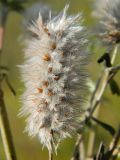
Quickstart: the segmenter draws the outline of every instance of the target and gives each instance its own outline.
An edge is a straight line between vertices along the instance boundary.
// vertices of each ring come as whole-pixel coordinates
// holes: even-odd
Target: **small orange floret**
[[[62,36],[62,33],[59,31],[57,34],[59,37]]]
[[[40,112],[38,113],[43,112],[43,109],[39,109],[41,108],[37,109],[37,112]]]
[[[51,35],[49,31],[45,26],[44,29],[44,30],[48,35],[49,37]]]
[[[46,105],[47,107],[48,103],[46,100],[45,100],[44,102]]]
[[[50,31],[45,27],[44,26],[44,31],[46,32]]]
[[[64,56],[64,52],[61,52],[61,55]]]
[[[56,43],[54,41],[51,46],[51,48],[52,50],[56,49]]]
[[[67,113],[65,113],[65,117],[68,117],[69,114]]]
[[[43,89],[41,88],[37,88],[38,92],[41,93],[43,92]]]
[[[48,95],[51,96],[55,95],[54,94],[52,90],[50,88],[48,91]]]
[[[53,130],[51,128],[50,134],[53,135]]]
[[[57,81],[61,78],[59,76],[55,76],[54,79],[55,80]]]
[[[65,97],[63,96],[59,98],[61,99],[59,100],[64,101],[65,99]]]
[[[46,87],[48,87],[49,83],[48,81],[43,81],[43,85]]]
[[[49,67],[48,69],[48,73],[51,73],[52,71],[52,67]]]
[[[51,56],[48,54],[44,54],[43,59],[43,60],[48,61],[52,60],[51,59]]]

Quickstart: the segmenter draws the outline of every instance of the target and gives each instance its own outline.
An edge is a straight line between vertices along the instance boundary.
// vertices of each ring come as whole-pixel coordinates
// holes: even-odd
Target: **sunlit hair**
[[[27,123],[26,130],[30,136],[38,136],[42,144],[47,147],[49,151],[56,150],[58,145],[61,140],[72,135],[77,129],[81,125],[81,121],[82,115],[84,111],[85,94],[87,89],[86,85],[87,75],[86,66],[88,63],[88,59],[89,55],[87,51],[88,40],[86,38],[86,29],[81,25],[82,21],[81,13],[75,16],[67,16],[66,13],[68,6],[66,6],[64,10],[57,16],[53,18],[50,17],[48,22],[44,24],[40,13],[38,19],[34,23],[27,28],[32,34],[31,38],[26,40],[25,61],[23,65],[21,66],[22,78],[25,84],[25,91],[22,98],[23,102],[23,106],[21,109],[21,114],[27,116]]]

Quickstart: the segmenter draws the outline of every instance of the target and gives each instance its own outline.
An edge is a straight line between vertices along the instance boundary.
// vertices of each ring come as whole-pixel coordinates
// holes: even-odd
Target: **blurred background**
[[[17,66],[23,63],[24,58],[23,57],[23,49],[22,38],[25,33],[25,29],[23,26],[23,16],[16,12],[11,11],[8,17],[6,28],[2,58],[2,64],[8,67],[9,71],[8,73],[9,79],[17,94],[17,97],[13,96],[9,89],[5,83],[3,83],[3,87],[5,96],[5,101],[9,118],[11,130],[17,155],[18,160],[48,160],[48,153],[46,148],[42,150],[42,147],[40,143],[37,138],[30,139],[27,134],[23,132],[25,127],[25,119],[17,117],[21,104],[20,100],[20,96],[24,90],[24,86],[21,81],[20,74],[19,70]],[[70,3],[69,14],[75,14],[82,11],[84,14],[84,19],[85,17],[84,23],[87,27],[91,28],[96,22],[91,18],[91,12],[93,8],[93,0],[69,0],[71,1],[65,0],[43,0],[39,1],[35,0],[27,0],[24,6],[26,9],[30,7],[36,3],[41,3],[49,6],[56,12],[60,11],[64,8],[65,4]],[[120,122],[120,97],[116,95],[112,95],[109,87],[107,87],[104,96],[102,105],[100,110],[99,119],[112,125],[116,130]],[[102,65],[97,64],[97,60],[103,52],[97,42],[96,43],[93,52],[90,64],[89,66],[90,76],[94,83],[95,83],[100,74],[101,68],[102,70]],[[60,145],[57,156],[55,156],[55,160],[69,160],[72,155],[76,138],[77,137],[72,137],[74,138],[64,140]],[[105,130],[98,126],[95,129],[97,134],[96,137],[96,141],[94,151],[96,151],[100,142],[104,141],[106,145],[108,144],[111,139],[111,136]],[[2,144],[1,137],[0,139],[0,160],[5,160],[5,156]],[[87,147],[88,134],[88,130],[86,127],[84,137]],[[120,86],[120,72],[115,78]],[[120,59],[120,55],[119,53],[116,63],[118,63]]]

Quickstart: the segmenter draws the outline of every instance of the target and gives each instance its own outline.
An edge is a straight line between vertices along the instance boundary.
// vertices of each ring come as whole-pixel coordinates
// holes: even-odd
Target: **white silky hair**
[[[64,9],[57,17],[51,18],[45,23],[42,18],[40,13],[38,19],[33,22],[28,28],[32,35],[29,39],[25,40],[26,47],[25,50],[25,61],[23,65],[21,65],[21,71],[22,79],[25,85],[25,91],[22,97],[23,105],[20,112],[21,115],[27,116],[26,123],[26,130],[30,136],[38,136],[42,144],[47,147],[50,152],[57,149],[59,142],[63,139],[70,136],[80,127],[81,123],[81,118],[84,113],[85,108],[84,107],[86,100],[84,96],[87,90],[87,71],[86,67],[88,63],[89,59],[89,54],[87,50],[88,41],[86,38],[86,30],[81,24],[83,20],[81,14],[73,16],[67,16],[68,4]]]

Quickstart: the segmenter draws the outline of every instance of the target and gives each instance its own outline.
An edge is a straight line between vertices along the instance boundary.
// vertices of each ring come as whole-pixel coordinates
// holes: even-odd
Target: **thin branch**
[[[94,111],[100,102],[103,94],[105,90],[108,83],[110,73],[110,69],[109,68],[105,68],[101,76],[100,75],[100,80],[99,78],[94,94],[93,92],[93,96],[92,96],[90,104],[88,108],[89,108],[89,118],[94,112]],[[111,60],[111,64],[113,64],[116,56],[117,54],[118,49],[118,45],[116,45],[113,52]]]
[[[16,156],[14,147],[13,143],[10,129],[9,124],[8,117],[5,106],[3,98],[3,93],[1,89],[0,92],[0,124],[1,136],[3,144],[6,157],[7,160],[16,160]]]
[[[105,68],[99,79],[92,97],[91,96],[91,101],[89,106],[88,117],[89,118],[94,114],[95,117],[97,117],[99,113],[100,108],[100,104],[103,94],[110,79],[109,77],[111,76],[110,73],[111,73],[111,69],[107,68]],[[89,137],[88,145],[89,144],[87,155],[90,156],[91,156],[93,152],[94,144],[95,135],[93,131],[91,131]],[[118,45],[116,45],[113,52],[111,59],[111,64],[112,66],[114,62],[117,55],[118,47]],[[97,109],[96,113],[97,112],[96,114],[95,112],[96,108]],[[114,76],[110,77],[113,78],[113,77]]]
[[[91,130],[89,134],[88,142],[87,151],[87,156],[90,157],[92,156],[94,146],[95,138],[95,134],[94,130]],[[98,117],[99,112],[100,108],[100,103],[99,105],[96,109],[94,113],[94,117]]]
[[[95,90],[91,98],[90,103],[88,109],[87,119],[91,119],[90,118],[94,113],[94,112],[99,105],[101,101],[103,94],[110,79],[109,77],[111,72],[112,71],[108,68],[105,68],[100,77],[98,80]],[[114,62],[117,55],[118,48],[118,44],[116,44],[116,45],[113,52],[111,59],[111,64],[112,66]],[[75,154],[78,150],[77,146],[78,147],[80,145],[81,141],[78,142],[80,143],[76,145],[73,156],[77,155]],[[94,142],[95,135],[91,134],[89,140],[91,141],[90,139],[92,135],[92,139]],[[92,154],[93,146],[93,142],[92,145],[89,153]],[[98,111],[97,116],[99,112],[99,108]],[[79,136],[77,140],[77,141],[79,140]],[[74,159],[73,159],[71,160],[76,160]]]
[[[49,151],[49,160],[53,160],[53,153]]]
[[[115,61],[117,55],[118,49],[119,44],[116,44],[116,45],[113,52],[111,59],[111,64],[113,65]]]
[[[51,145],[51,149],[49,151],[49,160],[53,160],[53,130],[51,128],[51,139],[50,143]]]
[[[117,147],[118,143],[120,139],[120,127],[119,129],[112,141],[109,148],[109,152],[110,156],[112,155]]]
[[[98,152],[95,158],[93,159],[98,160],[104,160],[104,156],[105,148],[103,143],[101,142],[99,147]]]
[[[113,153],[112,158],[112,160],[116,160],[118,157],[120,153],[120,146],[116,147],[116,148]]]
[[[120,150],[116,148],[119,148],[117,146],[119,142],[120,138],[120,127],[118,131],[116,134],[113,138],[111,144],[110,142],[110,146],[108,150],[108,151],[105,152],[105,147],[103,143],[101,143],[97,154],[94,159],[95,160],[110,160],[112,157],[112,159],[116,159],[117,158],[118,150]],[[115,150],[116,152],[114,155]]]
[[[4,31],[4,27],[2,26],[0,26],[0,52],[2,49],[3,43]]]
[[[77,138],[77,140],[75,146],[73,155],[71,159],[72,160],[84,160],[85,158],[84,148],[83,139],[82,135],[79,134]]]
[[[111,72],[115,72],[119,70],[120,70],[120,65],[116,65],[118,66],[112,67],[110,69]]]
[[[10,90],[14,96],[16,96],[16,92],[10,82],[7,75],[6,74],[5,79],[7,84]]]
[[[4,101],[4,95],[1,87],[3,79],[4,79],[4,77],[1,71],[2,70],[0,67],[0,78],[1,76],[0,83],[0,131],[3,144],[6,157],[6,160],[17,160],[16,155],[14,147],[10,129],[8,117],[5,104]],[[1,58],[3,46],[4,35],[5,31],[5,24],[7,17],[8,12],[6,11],[4,12],[4,5],[3,7],[2,20],[0,26],[0,62],[1,62]],[[3,68],[6,69],[6,67]],[[5,8],[6,10],[6,6]],[[1,67],[1,64],[0,65]]]
[[[82,141],[79,145],[79,151],[80,155],[79,156],[79,160],[85,160],[85,150],[83,140],[82,138]]]

